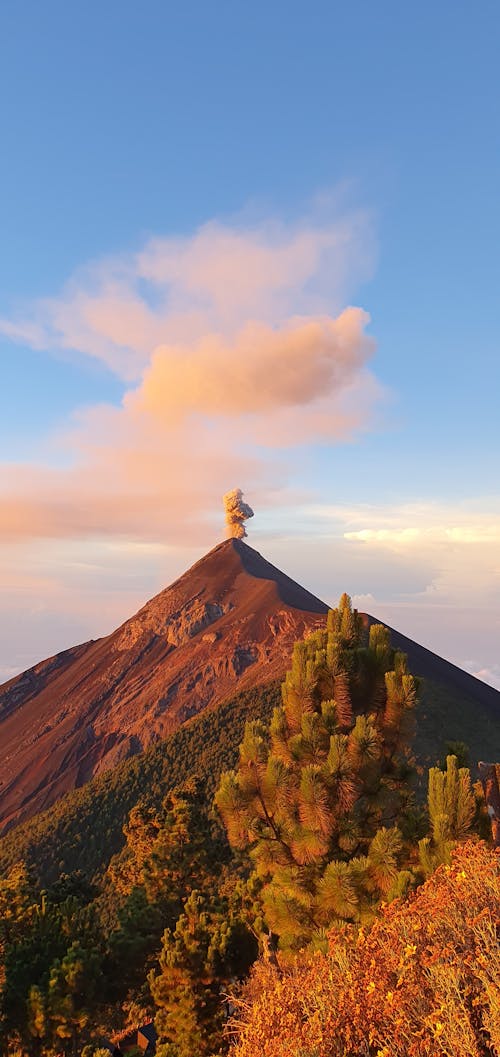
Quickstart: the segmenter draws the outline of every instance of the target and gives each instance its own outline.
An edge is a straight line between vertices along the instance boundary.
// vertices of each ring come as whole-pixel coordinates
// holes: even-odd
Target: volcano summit
[[[328,606],[280,571],[240,539],[230,538],[217,546],[110,635],[64,651],[10,680],[0,688],[0,826],[3,830],[47,808],[67,792],[170,734],[191,717],[230,699],[236,692],[262,686],[284,675],[295,641],[323,623]],[[499,752],[500,693],[393,630],[392,645],[408,654],[410,671],[425,680],[418,720],[419,751],[424,761],[434,762],[447,737],[468,741],[472,760]],[[367,626],[375,618],[365,615]]]
[[[170,733],[186,719],[244,689],[270,681],[284,672],[295,640],[322,622],[328,607],[265,560],[239,539],[226,539],[109,636],[74,647],[40,663],[0,687],[0,825],[4,827],[44,809],[69,790]]]

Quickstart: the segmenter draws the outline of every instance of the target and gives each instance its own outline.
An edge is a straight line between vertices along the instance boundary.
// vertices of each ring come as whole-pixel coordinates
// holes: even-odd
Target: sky
[[[500,559],[498,279],[500,152],[498,45],[500,14],[497,1],[423,3],[271,0],[163,3],[4,0],[0,13],[0,583],[0,680],[80,641],[106,634],[224,537],[222,494],[239,486],[255,511],[247,542],[331,605],[345,589],[359,606],[500,689]]]

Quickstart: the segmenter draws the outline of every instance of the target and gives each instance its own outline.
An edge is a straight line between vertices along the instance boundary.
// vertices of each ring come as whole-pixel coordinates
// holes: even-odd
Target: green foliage
[[[12,897],[12,907],[17,908],[15,923],[12,915],[2,917],[5,925],[2,947],[1,1025],[4,1040],[15,1038],[29,1052],[36,1044],[49,1046],[54,1039],[69,1038],[74,1046],[78,1024],[76,1018],[69,1035],[61,1035],[61,1023],[68,1019],[70,998],[64,995],[61,980],[66,979],[66,986],[75,989],[75,972],[71,968],[74,952],[81,951],[77,937],[81,930],[79,915],[81,905],[73,894],[58,903],[50,903],[45,892],[35,902],[33,892],[29,901],[27,892],[20,898],[25,885],[26,871],[21,864],[11,871],[8,881],[12,889],[14,878],[18,878],[19,886]],[[88,947],[85,954],[89,978],[98,986],[99,978],[95,960],[89,960]],[[92,942],[92,933],[84,929],[88,945]],[[58,971],[59,987],[52,984]],[[59,1004],[54,1001],[57,994],[59,998]]]
[[[65,953],[69,941],[64,932],[64,919],[59,910],[48,906],[44,897],[38,904],[34,900],[34,895],[27,884],[27,873],[24,864],[17,864],[10,873],[3,886],[3,895],[7,898],[0,917],[0,928],[2,933],[1,958],[3,980],[0,994],[2,1031],[7,1036],[12,1030],[19,1029],[21,1038],[26,1038],[26,1027],[27,1005],[32,989],[36,989],[32,996],[33,1010],[38,1000],[38,989],[46,984],[53,959]],[[40,1011],[34,1016],[38,1022],[41,1015]]]
[[[210,899],[194,890],[186,901],[174,930],[167,929],[164,933],[158,972],[152,971],[149,977],[151,990],[157,1009],[155,1022],[160,1046],[160,1053],[175,1053],[177,1057],[202,1056],[218,1052],[223,1040],[224,1010],[221,993],[235,973],[245,973],[256,956],[256,948],[239,920],[233,916],[229,899]]]
[[[52,916],[52,939],[59,938],[56,946],[47,942],[43,971],[33,973],[32,959],[17,1006],[7,1026],[10,1033],[27,1019],[31,1036],[45,1046],[58,1037],[66,1048],[75,1046],[83,1031],[85,1038],[98,1009],[92,1005],[94,997],[104,1016],[109,1016],[114,1002],[123,998],[128,987],[128,1010],[146,1006],[146,1017],[154,1012],[154,1001],[143,981],[155,970],[163,932],[174,937],[175,975],[189,973],[188,1006],[203,958],[204,967],[202,992],[196,992],[194,1010],[202,1041],[214,1036],[216,1021],[220,1026],[221,1012],[220,986],[227,978],[227,965],[235,972],[245,973],[257,954],[256,942],[239,915],[238,883],[227,870],[212,838],[201,784],[191,781],[179,790],[168,793],[159,809],[144,807],[134,809],[125,828],[126,846],[122,853],[114,858],[103,880],[103,891],[89,907],[70,894],[63,902],[44,907]],[[211,911],[199,917],[199,955],[189,940],[193,917],[185,923],[193,892]],[[54,899],[62,899],[66,892],[78,892],[83,902],[89,893],[79,878],[63,878],[49,889]],[[102,972],[103,978],[97,994],[82,992],[82,957],[94,962],[91,979]],[[70,929],[62,931],[53,926],[71,910]],[[68,964],[77,951],[77,968],[69,980]],[[179,1016],[186,1007],[176,983],[176,1000],[179,1004]],[[108,914],[107,898],[114,900],[115,919]],[[193,1027],[189,1037],[197,1040]]]
[[[363,920],[396,884],[403,840],[395,825],[410,804],[408,749],[417,691],[416,680],[408,673],[404,656],[391,649],[388,630],[375,624],[367,640],[360,617],[344,594],[337,610],[329,612],[326,630],[317,632],[294,647],[291,667],[282,686],[282,705],[275,708],[270,726],[260,721],[248,722],[240,751],[239,768],[224,775],[215,798],[233,848],[248,849],[257,875],[262,881],[262,899],[268,928],[279,934],[283,946],[301,946],[336,919]]]
[[[419,842],[419,859],[425,875],[428,878],[441,863],[450,864],[452,851],[457,841],[463,840],[469,835],[476,813],[476,803],[471,783],[470,773],[467,768],[458,768],[456,756],[450,754],[447,758],[445,773],[439,768],[431,768],[429,772],[428,809],[431,833]]]
[[[98,951],[82,947],[77,943],[73,943],[63,958],[53,963],[48,984],[47,1001],[48,1016],[52,1025],[55,1038],[60,1040],[65,1052],[77,1053],[80,1034],[89,1023],[101,982],[101,966]]]
[[[139,985],[159,948],[162,934],[166,927],[174,928],[187,900],[195,887],[210,892],[215,886],[214,870],[220,870],[222,864],[213,862],[213,846],[202,789],[192,780],[181,790],[169,792],[159,811],[152,808],[134,808],[125,830],[127,844],[124,852],[112,861],[105,877],[104,893],[114,900],[118,919],[109,936],[109,969],[111,978],[116,979],[123,964],[130,966],[127,976],[130,985]]]
[[[196,961],[186,944],[183,966],[179,944],[186,907],[194,890],[205,903],[205,959],[212,960],[213,984],[195,996],[195,1012],[204,1040],[220,1025],[221,998],[219,990],[229,971],[242,976],[258,952],[252,929],[256,923],[255,900],[232,857],[219,821],[211,816],[211,795],[224,767],[235,762],[246,716],[270,714],[280,695],[278,686],[240,695],[216,713],[200,717],[138,760],[131,760],[68,797],[48,813],[19,828],[1,842],[5,874],[0,883],[0,975],[0,1034],[11,1049],[17,1045],[20,1053],[51,1056],[52,1052],[70,1052],[84,1044],[96,1047],[99,1040],[123,1024],[125,1015],[133,1028],[138,1009],[142,1020],[154,1015],[155,1008],[146,977],[157,968],[164,930],[176,938],[176,971],[189,972],[192,992]],[[27,851],[31,862],[7,864],[21,851]],[[214,1015],[199,1014],[207,999]],[[180,777],[183,783],[175,789],[172,779]],[[47,887],[40,893],[40,878]],[[95,992],[89,981],[97,981]]]
[[[112,860],[108,869],[108,875],[115,891],[128,893],[139,884],[143,887],[149,901],[169,910],[173,902],[178,907],[193,887],[192,878],[199,878],[208,872],[212,841],[207,818],[207,806],[203,786],[192,779],[179,790],[169,792],[158,809],[139,805],[132,810],[124,830],[127,843],[125,853]]]
[[[439,765],[442,771],[446,771],[447,767],[447,757],[452,755],[456,757],[458,766],[461,768],[465,768],[469,766],[470,753],[469,748],[463,741],[447,741],[445,746],[446,750],[445,754]]]
[[[0,952],[4,951],[7,944],[14,942],[23,933],[26,920],[31,916],[34,897],[33,883],[26,865],[25,861],[17,861],[10,869],[4,877],[0,879]]]
[[[311,939],[321,947],[329,921],[370,919],[380,899],[388,902],[415,885],[415,846],[425,829],[411,797],[412,763],[407,754],[415,700],[415,685],[402,657],[392,649],[387,629],[375,625],[368,634],[345,595],[324,631],[297,645],[282,692],[277,685],[244,693],[210,713],[195,718],[169,738],[64,798],[46,813],[24,824],[0,841],[0,1052],[38,1057],[82,1052],[94,1057],[106,1036],[155,1016],[161,1032],[159,1057],[220,1052],[225,988],[248,971],[265,928],[276,928],[284,945],[295,946]],[[420,850],[429,872],[448,852],[448,845],[467,832],[470,801],[458,767],[432,780],[431,834]],[[449,720],[465,710],[443,692],[436,696],[440,730],[475,745],[474,735]],[[232,853],[209,803],[224,771],[228,772],[221,786]],[[437,760],[442,742],[429,742],[430,726],[419,743]],[[433,688],[424,687],[424,706],[433,723]],[[247,848],[251,848],[254,870],[248,877]]]
[[[45,994],[39,986],[34,985],[30,988],[26,1004],[27,1016],[27,1027],[28,1035],[33,1041],[33,1045],[40,1044],[47,1036],[49,1029]]]
[[[0,878],[20,859],[35,870],[40,886],[48,886],[57,880],[62,873],[73,874],[79,870],[87,879],[97,877],[105,871],[112,856],[125,846],[123,828],[132,809],[139,804],[159,808],[168,790],[179,786],[194,775],[204,783],[208,803],[211,799],[223,771],[235,765],[246,719],[256,717],[268,718],[280,696],[277,683],[241,693],[211,712],[202,713],[166,739],[139,756],[133,757],[64,797],[47,811],[20,825],[0,840]]]

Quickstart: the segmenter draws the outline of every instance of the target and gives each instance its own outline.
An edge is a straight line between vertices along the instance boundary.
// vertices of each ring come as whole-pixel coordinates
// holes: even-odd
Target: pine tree
[[[99,954],[95,950],[82,948],[78,943],[73,943],[62,960],[56,960],[51,968],[48,990],[47,1010],[56,1039],[60,1041],[66,1054],[77,1055],[81,1033],[89,1025],[102,978]]]
[[[27,1049],[36,1051],[43,1036],[32,1032],[30,1025],[32,1003],[45,993],[51,967],[55,959],[64,955],[68,946],[68,907],[65,903],[58,907],[49,906],[43,893],[39,903],[33,902],[28,905],[28,893],[17,902],[17,895],[13,897],[11,910],[15,910],[15,914],[5,915],[4,922],[7,926],[9,939],[5,946],[3,958],[3,977],[1,993],[1,1006],[4,1035],[8,1038],[17,1036]],[[40,1009],[37,1015],[38,1029],[40,1029]]]
[[[143,888],[148,903],[161,907],[166,917],[175,920],[185,898],[208,872],[207,849],[207,821],[202,809],[204,800],[202,792],[194,779],[179,789],[169,791],[159,810],[141,804],[133,808],[124,831],[128,843],[125,853],[112,862],[108,870],[108,878],[120,895],[127,897],[137,888]]]
[[[174,928],[186,900],[193,890],[210,883],[211,874],[208,851],[210,842],[206,815],[203,811],[203,795],[195,781],[190,781],[180,789],[170,791],[158,810],[140,804],[132,810],[124,830],[128,844],[122,855],[117,857],[108,870],[108,883],[118,890],[119,896],[114,912],[115,927],[110,935],[111,975],[122,980],[123,966],[128,965],[127,978],[130,986],[138,986],[146,974],[146,967],[153,951],[158,950],[165,927]]]
[[[34,892],[26,864],[21,861],[12,866],[6,876],[0,879],[0,958],[6,946],[24,934],[27,922],[33,915],[35,908]]]
[[[174,930],[165,930],[159,961],[159,971],[149,973],[149,984],[157,1009],[155,1023],[158,1036],[158,1057],[191,1057],[218,1052],[221,1043],[224,1011],[221,993],[235,972],[245,973],[256,956],[256,949],[250,947],[242,924],[232,918],[230,906],[225,899],[218,907],[195,889],[188,898]]]
[[[43,1041],[47,1041],[49,1027],[48,1023],[46,1003],[46,997],[41,988],[34,984],[30,989],[27,1005],[28,1023],[27,1025],[29,1034],[34,1041],[34,1048],[38,1049]]]
[[[335,919],[359,920],[370,914],[376,901],[389,892],[396,882],[403,839],[395,825],[410,798],[408,745],[417,691],[416,680],[408,673],[405,656],[392,650],[388,630],[375,624],[367,636],[361,618],[344,594],[337,609],[329,612],[326,627],[295,645],[291,667],[282,686],[282,705],[275,710],[269,729],[260,722],[248,723],[240,750],[239,770],[224,774],[215,800],[233,847],[248,849],[261,884],[267,925],[280,936],[283,946],[300,946]]]
[[[446,771],[438,767],[429,769],[428,802],[428,810],[431,834],[419,841],[419,858],[425,876],[429,877],[440,864],[451,862],[451,853],[457,841],[464,840],[471,830],[476,810],[476,805],[469,771],[466,767],[458,768],[456,755],[449,755],[446,760]]]

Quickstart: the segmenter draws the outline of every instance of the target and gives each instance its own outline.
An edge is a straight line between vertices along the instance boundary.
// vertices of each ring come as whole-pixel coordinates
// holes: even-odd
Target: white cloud
[[[309,517],[314,518],[324,531],[329,527],[332,544],[337,549],[343,540],[342,561],[357,577],[356,570],[362,570],[364,581],[360,593],[371,593],[379,603],[441,607],[463,606],[465,598],[472,609],[488,609],[494,612],[500,612],[500,564],[498,559],[500,538],[500,496],[491,495],[452,502],[417,502],[392,505],[385,503],[355,506],[329,505],[308,507]]]
[[[475,544],[500,544],[500,524],[493,523],[488,525],[474,524],[458,526],[435,525],[424,527],[409,526],[399,529],[379,528],[381,529],[365,528],[355,531],[344,532],[345,539],[366,543],[380,543],[386,545],[420,545],[433,542],[438,543]]]
[[[419,529],[411,527],[398,530],[390,529],[363,529],[356,531],[344,532],[344,539],[363,542],[374,543],[412,544],[418,542],[421,538],[421,533]]]

